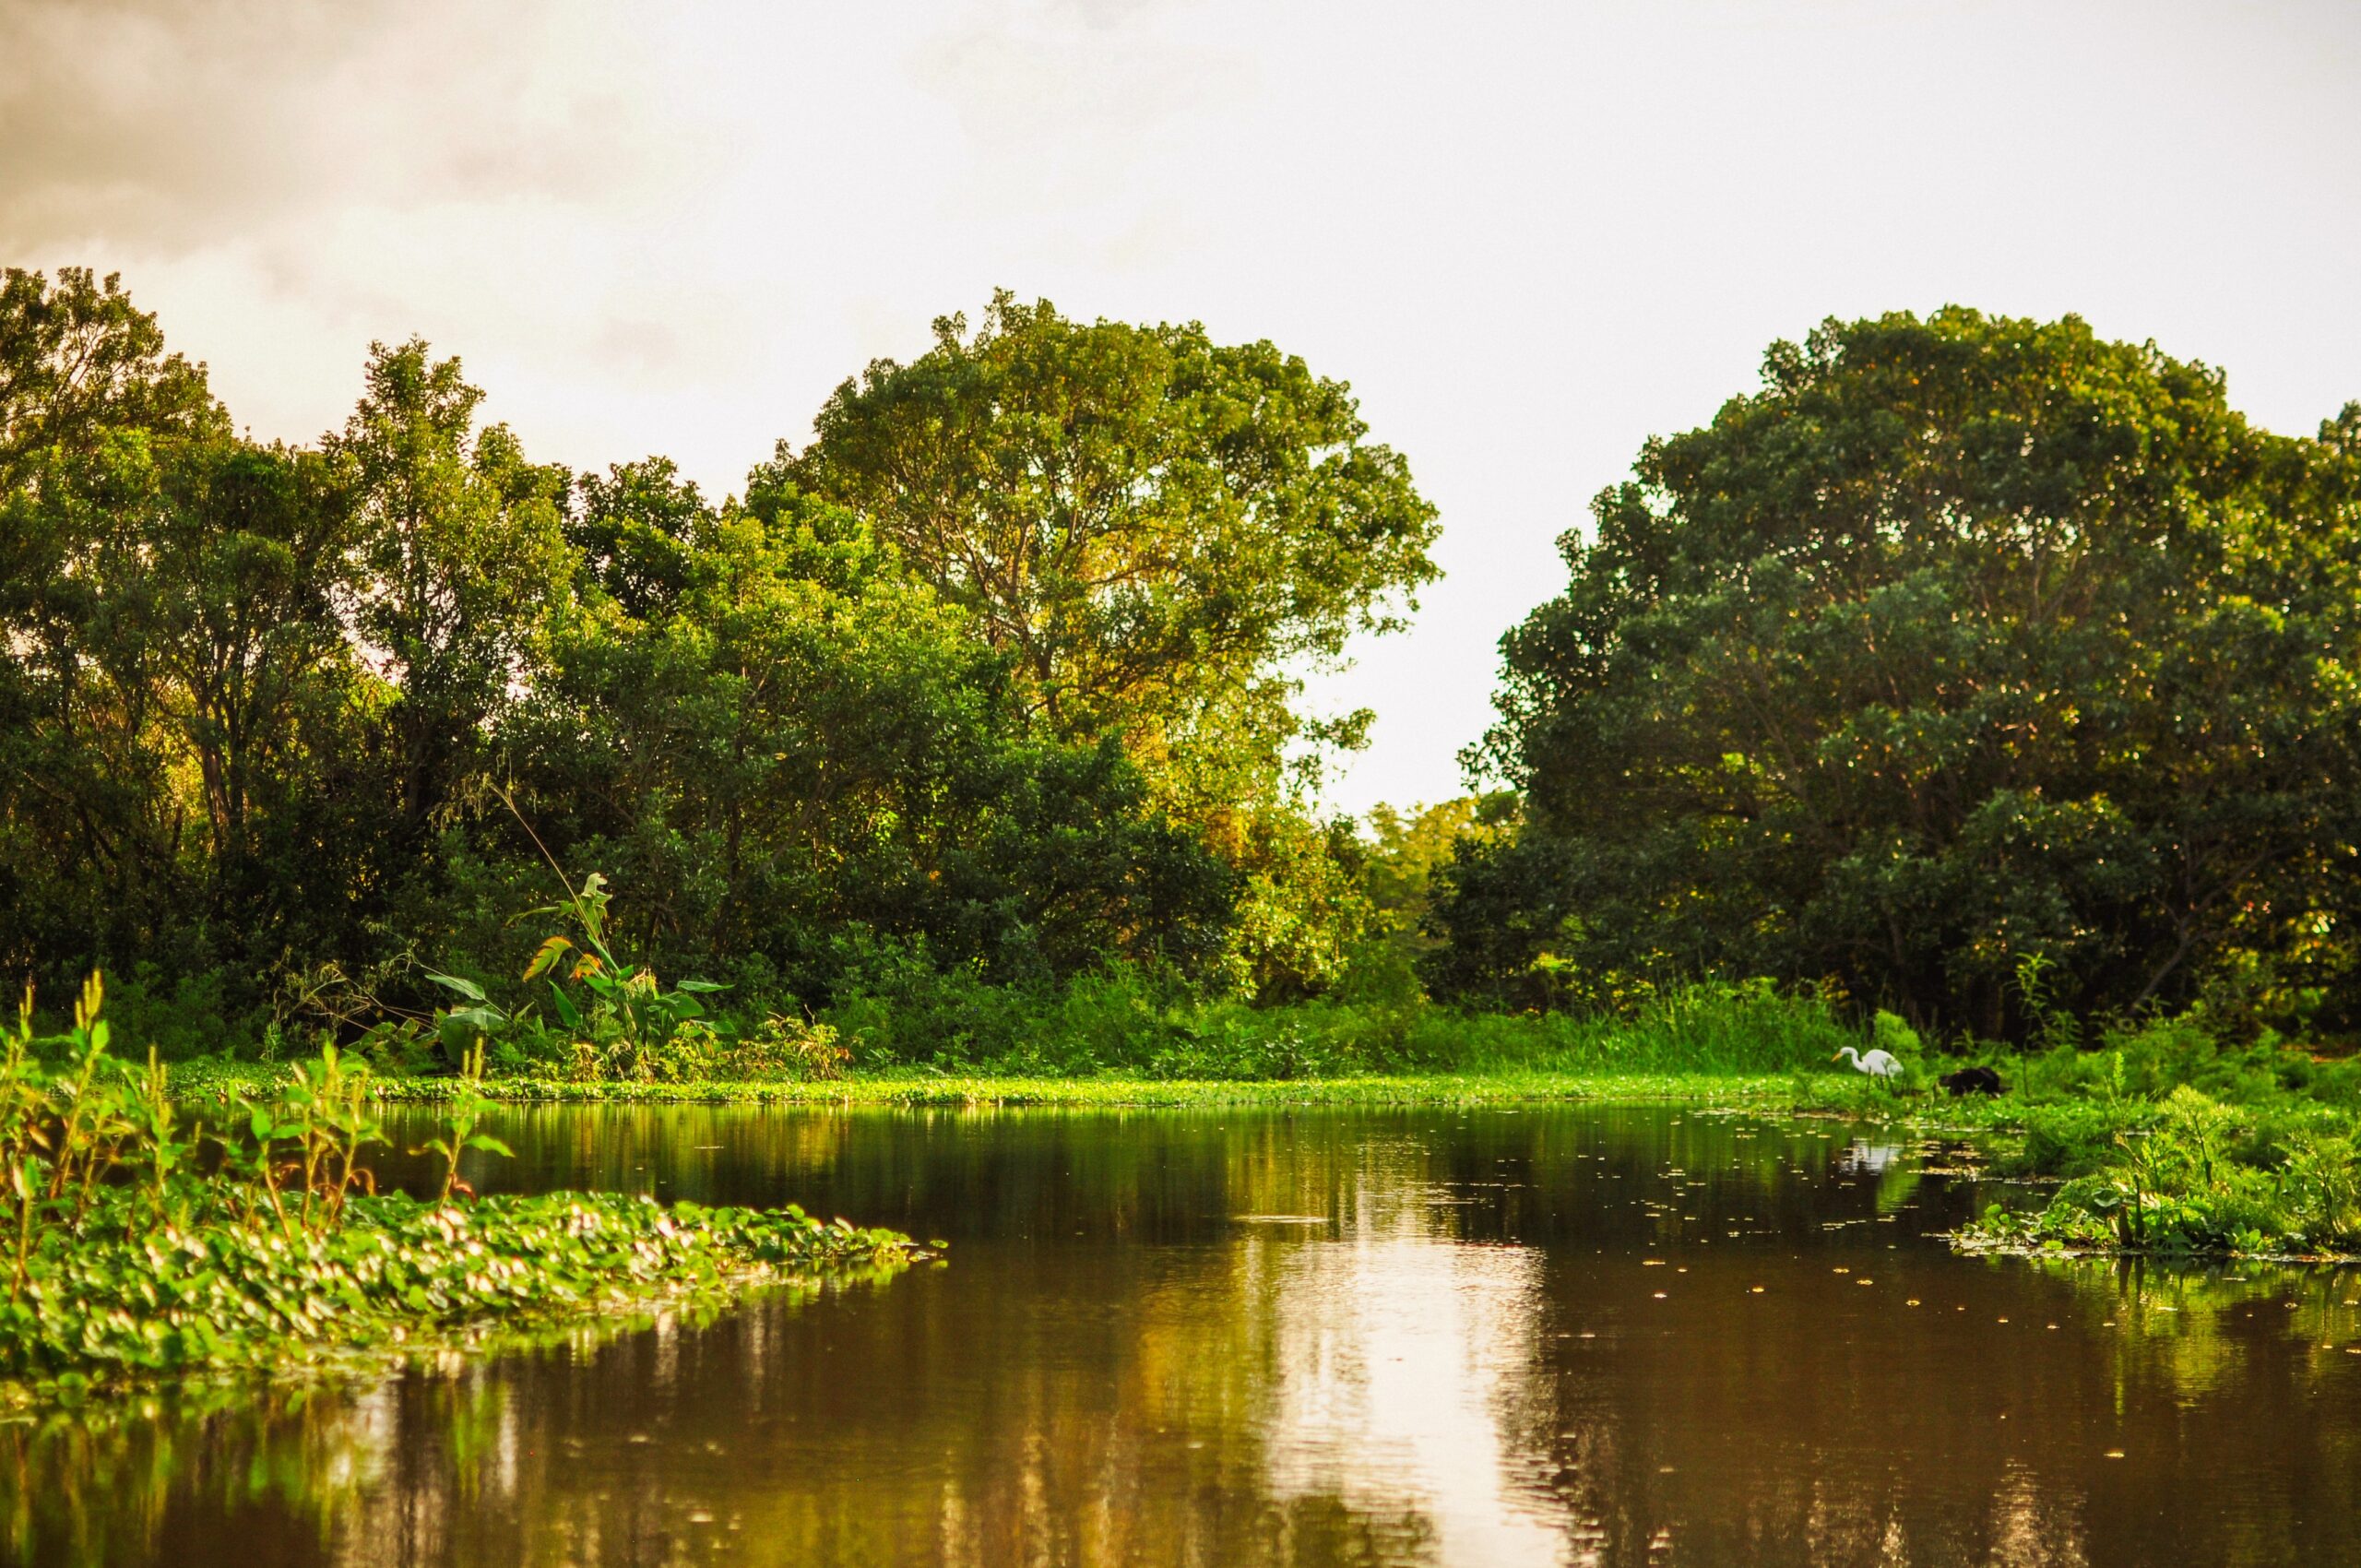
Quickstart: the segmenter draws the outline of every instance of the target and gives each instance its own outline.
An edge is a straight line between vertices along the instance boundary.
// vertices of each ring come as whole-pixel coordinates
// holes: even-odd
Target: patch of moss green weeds
[[[171,1217],[158,1225],[139,1193],[115,1188],[100,1194],[77,1226],[42,1229],[16,1297],[0,1309],[0,1371],[10,1404],[157,1383],[197,1374],[294,1373],[489,1342],[594,1315],[715,1298],[755,1286],[891,1271],[912,1255],[907,1237],[812,1218],[798,1209],[706,1208],[608,1193],[491,1197],[469,1203],[355,1194],[336,1226],[295,1228],[247,1214],[193,1180],[173,1193]]]
[[[460,1075],[437,1081],[445,1126],[417,1151],[439,1157],[441,1187],[432,1198],[377,1194],[362,1154],[386,1141],[375,1113],[379,1085],[333,1050],[260,1077],[213,1076],[203,1114],[184,1121],[173,1076],[152,1062],[137,1070],[111,1056],[100,980],[91,977],[65,1037],[36,1039],[29,997],[15,1029],[0,1037],[0,1409],[196,1377],[303,1372],[470,1345],[595,1314],[718,1296],[756,1285],[889,1272],[919,1255],[903,1235],[813,1219],[801,1211],[661,1206],[634,1195],[569,1193],[473,1201],[457,1172],[462,1150],[508,1151],[477,1129],[486,1104],[478,1053]]]
[[[2133,1253],[2169,1256],[2239,1256],[2261,1258],[2341,1258],[2361,1254],[2361,1159],[2351,1118],[2328,1106],[2279,1104],[2253,1107],[2227,1104],[2185,1084],[2157,1101],[2135,1100],[2082,1108],[2058,1157],[2077,1168],[2042,1209],[2024,1213],[1993,1207],[1959,1238],[1970,1250]],[[2030,1146],[2059,1117],[2035,1116]]]
[[[1757,1110],[1852,1111],[1842,1082],[1790,1074],[1613,1073],[1505,1068],[1477,1072],[1392,1074],[1278,1079],[1156,1079],[1126,1075],[955,1075],[906,1071],[861,1074],[824,1080],[739,1079],[657,1082],[490,1076],[473,1091],[498,1103],[757,1105],[847,1109],[919,1109],[965,1106],[1137,1109],[1210,1107],[1415,1106],[1565,1101],[1712,1101]],[[261,1091],[285,1075],[283,1066],[204,1063],[174,1075],[176,1091],[196,1101]],[[372,1091],[383,1104],[437,1104],[464,1091],[452,1077],[376,1079]]]

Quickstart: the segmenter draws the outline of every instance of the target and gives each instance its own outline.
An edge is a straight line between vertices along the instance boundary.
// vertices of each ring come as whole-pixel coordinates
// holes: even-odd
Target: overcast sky
[[[309,440],[343,421],[369,341],[421,334],[457,355],[535,457],[590,468],[660,451],[719,495],[781,436],[800,444],[826,392],[872,357],[920,352],[931,319],[1008,287],[1081,316],[1203,321],[1220,339],[1267,338],[1355,386],[1376,436],[1406,452],[1446,528],[1415,631],[1360,648],[1357,669],[1317,687],[1326,707],[1374,707],[1375,744],[1333,791],[1346,809],[1458,793],[1454,753],[1486,725],[1499,634],[1561,581],[1552,542],[1652,434],[1693,426],[1754,382],[1764,345],[1834,316],[1961,303],[2017,315],[2083,314],[2101,331],[2226,367],[2233,401],[2271,428],[2308,432],[2361,389],[2361,3],[1900,0],[1496,4],[1484,0],[872,0],[627,3],[623,0],[0,0],[0,262],[117,269],[256,436]]]

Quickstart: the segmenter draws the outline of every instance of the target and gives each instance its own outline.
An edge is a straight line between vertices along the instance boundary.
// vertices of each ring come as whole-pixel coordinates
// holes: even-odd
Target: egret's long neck
[[[1841,1053],[1857,1065],[1859,1061],[1857,1049],[1849,1045],[1842,1048]]]

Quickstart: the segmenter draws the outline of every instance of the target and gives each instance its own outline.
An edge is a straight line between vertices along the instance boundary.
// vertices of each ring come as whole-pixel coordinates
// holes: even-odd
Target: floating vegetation
[[[326,1049],[261,1098],[241,1094],[202,1125],[184,1125],[160,1068],[132,1069],[108,1055],[101,984],[94,975],[78,998],[72,1031],[54,1041],[34,1039],[30,998],[0,1051],[0,1261],[8,1281],[0,1313],[0,1403],[18,1406],[194,1375],[288,1372],[481,1342],[489,1331],[719,1293],[764,1281],[892,1270],[917,1254],[905,1236],[813,1219],[799,1209],[663,1207],[641,1196],[569,1193],[473,1201],[457,1171],[461,1151],[508,1152],[481,1132],[480,1054],[452,1087],[445,1133],[416,1150],[439,1157],[441,1190],[431,1199],[377,1193],[362,1152],[386,1143],[368,1076]]]
[[[2098,1168],[2064,1182],[2046,1207],[2024,1213],[1993,1207],[1959,1238],[1970,1250],[2030,1250],[2326,1258],[2361,1254],[2361,1156],[2342,1118],[2323,1110],[2273,1114],[2225,1104],[2185,1085],[2151,1108],[2119,1117],[2103,1149],[2085,1158]]]

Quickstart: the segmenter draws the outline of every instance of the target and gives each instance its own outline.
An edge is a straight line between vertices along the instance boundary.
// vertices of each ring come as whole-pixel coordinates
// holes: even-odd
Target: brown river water
[[[492,1126],[518,1153],[474,1172],[485,1190],[597,1186],[714,1202],[787,1203],[948,1241],[947,1262],[810,1296],[777,1292],[698,1322],[678,1315],[496,1357],[459,1359],[356,1388],[215,1396],[0,1429],[0,1552],[21,1562],[242,1567],[604,1564],[1540,1565],[2361,1564],[2361,1275],[2264,1266],[2205,1269],[1954,1256],[1940,1234],[1987,1202],[2028,1199],[1960,1171],[1952,1154],[1867,1129],[1640,1106],[1451,1111],[864,1112],[564,1108],[504,1111]]]

